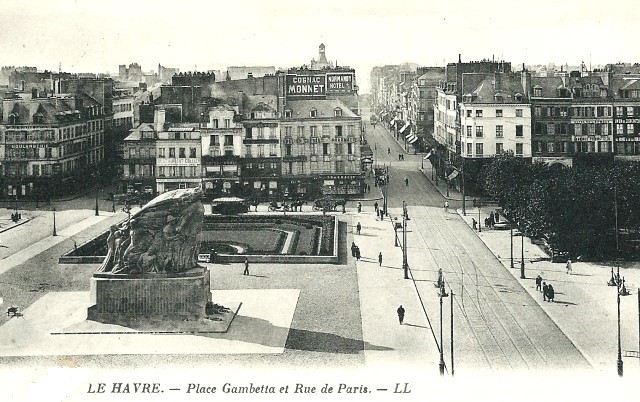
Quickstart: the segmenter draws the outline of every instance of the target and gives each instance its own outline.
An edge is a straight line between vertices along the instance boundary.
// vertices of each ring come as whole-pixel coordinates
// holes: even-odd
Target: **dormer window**
[[[334,117],[341,117],[342,115],[342,109],[338,107],[337,106],[334,110]]]
[[[284,113],[284,117],[287,118],[292,118],[292,110],[285,110]]]
[[[536,97],[541,97],[542,95],[542,88],[537,86],[533,88],[533,95]]]
[[[503,102],[504,100],[504,98],[502,94],[500,93],[496,93],[494,96],[494,101],[497,102]]]
[[[9,124],[11,125],[16,124],[17,120],[17,115],[15,114],[10,114],[8,118]]]
[[[310,110],[310,117],[312,118],[316,118],[317,116],[317,109],[314,108]]]
[[[40,113],[36,113],[35,115],[34,113],[33,120],[34,124],[43,124],[44,122],[44,116]]]
[[[522,94],[518,93],[517,92],[514,96],[515,101],[518,102],[522,102],[522,98],[523,98]]]

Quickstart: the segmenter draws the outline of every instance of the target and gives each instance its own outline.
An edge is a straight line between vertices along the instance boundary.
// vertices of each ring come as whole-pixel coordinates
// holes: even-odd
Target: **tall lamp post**
[[[482,232],[481,227],[482,227],[481,220],[481,197],[479,197],[478,200],[478,232]]]
[[[464,157],[461,157],[462,161],[461,170],[462,179],[461,177],[462,185],[462,212],[463,216],[466,216],[466,199],[465,186],[464,165]]]
[[[406,203],[407,202],[403,201],[403,224],[402,222],[403,236],[402,248],[403,254],[403,263],[404,279],[409,279],[408,273],[407,252],[407,232],[406,228],[407,220],[407,216]]]
[[[512,222],[509,222],[510,230],[510,268],[514,268],[513,249],[513,226]]]
[[[440,335],[439,350],[440,354],[439,369],[440,375],[444,375],[445,369],[444,355],[443,348],[443,297],[447,297],[447,293],[445,291],[445,283],[443,275],[440,285],[439,293],[440,305],[439,304],[440,310]]]
[[[99,216],[98,194],[98,176],[97,171],[94,175],[95,179],[95,184],[94,182],[95,188],[95,216]]]
[[[521,229],[520,231],[521,241],[521,260],[520,273],[520,277],[521,279],[525,279],[525,270],[524,251],[524,233]]]
[[[56,223],[56,214],[55,216],[56,211],[55,207],[52,209],[53,213],[53,236],[57,236]]]

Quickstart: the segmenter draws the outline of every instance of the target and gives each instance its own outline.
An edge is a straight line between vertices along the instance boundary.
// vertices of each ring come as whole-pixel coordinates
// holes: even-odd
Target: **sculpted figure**
[[[204,210],[201,200],[203,195],[200,189],[181,189],[164,193],[148,203],[120,228],[112,227],[107,242],[109,249],[108,255],[98,272],[106,272],[110,271],[114,274],[132,274],[168,272],[177,273],[186,271],[196,267],[199,248],[198,235],[202,229]]]

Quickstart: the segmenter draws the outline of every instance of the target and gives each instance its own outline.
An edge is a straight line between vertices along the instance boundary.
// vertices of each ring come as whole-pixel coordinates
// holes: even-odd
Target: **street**
[[[405,152],[389,132],[379,124],[374,128],[367,123],[368,142],[376,145],[377,165],[389,165],[390,181],[387,191],[390,217],[402,220],[402,202],[406,201],[410,219],[407,225],[407,245],[408,264],[419,298],[431,325],[434,341],[439,344],[440,318],[440,301],[436,284],[440,268],[445,278],[447,291],[453,295],[455,370],[516,369],[555,369],[571,367],[576,370],[589,368],[589,364],[582,354],[505,268],[455,211],[461,202],[449,200],[449,211],[445,212],[443,206],[445,199],[419,169],[422,156],[406,153],[403,161],[398,161],[398,154]],[[450,367],[450,297],[443,299],[443,338],[445,363]],[[424,161],[425,171],[430,172],[430,161]],[[369,112],[365,109],[363,121],[369,122]],[[405,178],[409,179],[409,185],[405,186]]]

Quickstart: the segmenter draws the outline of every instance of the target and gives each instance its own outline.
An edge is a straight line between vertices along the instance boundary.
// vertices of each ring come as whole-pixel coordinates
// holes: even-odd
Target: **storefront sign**
[[[339,74],[327,74],[327,93],[336,94],[344,94],[353,92],[353,74],[349,73],[343,73]]]
[[[288,74],[286,77],[286,95],[292,97],[300,97],[323,98],[326,96],[326,75],[322,74],[308,75],[298,75]]]
[[[7,144],[6,147],[8,149],[22,149],[29,148],[27,149],[42,148],[46,148],[46,144]]]

